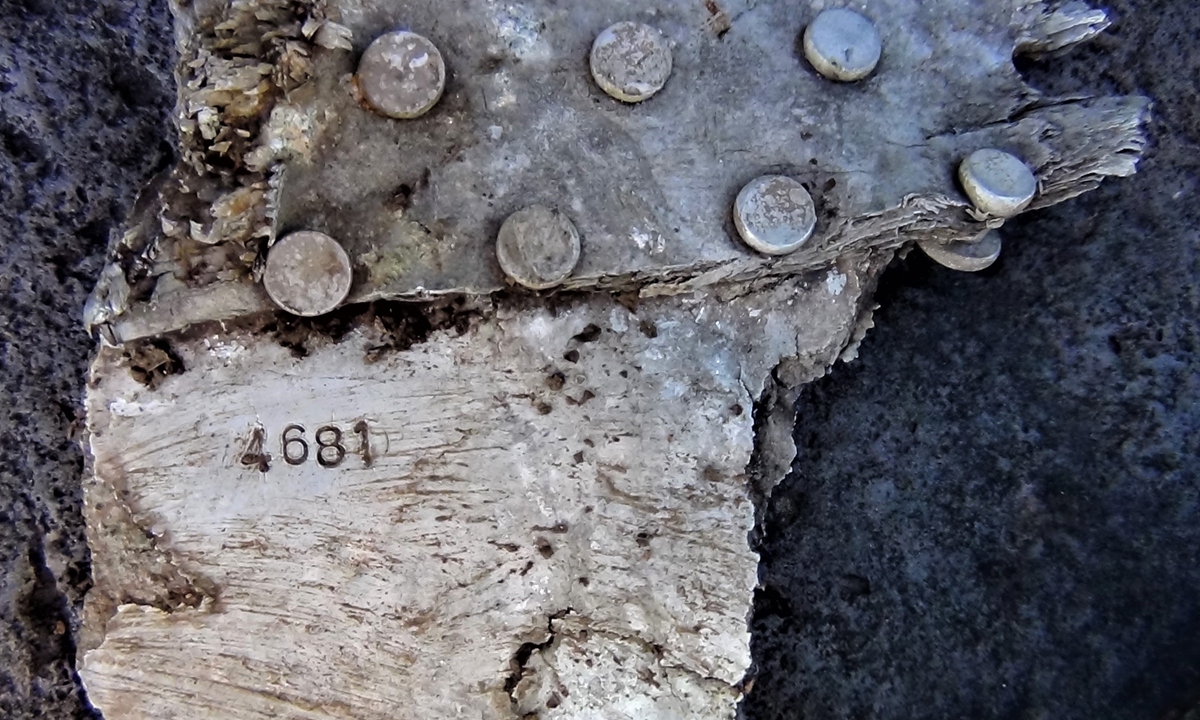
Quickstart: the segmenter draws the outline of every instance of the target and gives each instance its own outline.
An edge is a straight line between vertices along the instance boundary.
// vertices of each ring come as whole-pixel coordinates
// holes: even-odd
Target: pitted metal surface
[[[580,288],[608,277],[710,266],[748,256],[729,224],[731,200],[747,181],[766,172],[789,174],[820,193],[826,213],[849,218],[898,206],[907,195],[955,195],[954,155],[974,147],[931,147],[928,137],[1004,120],[1029,96],[1011,62],[1014,40],[1005,4],[875,2],[889,53],[874,77],[855,86],[840,86],[816,74],[797,54],[797,40],[814,13],[808,6],[779,2],[727,8],[733,26],[721,36],[709,29],[710,13],[699,3],[679,0],[646,8],[645,3],[562,3],[370,2],[341,3],[342,23],[353,31],[356,50],[400,26],[424,34],[442,49],[450,76],[444,98],[427,116],[402,124],[361,110],[344,84],[355,60],[348,52],[316,57],[318,70],[311,114],[318,118],[311,157],[289,161],[282,191],[280,229],[316,228],[340,239],[365,273],[356,297],[458,290],[489,291],[503,279],[489,252],[498,226],[510,213],[531,202],[559,206],[572,213],[587,248],[573,281]],[[619,20],[637,20],[657,27],[674,47],[674,73],[664,90],[636,107],[613,103],[592,80],[586,63],[597,33]],[[962,24],[976,29],[952,41],[970,46],[970,53],[945,52],[944,42],[933,37],[949,14],[978,16]]]
[[[491,293],[507,286],[494,252],[498,227],[513,211],[536,204],[559,208],[577,225],[583,247],[580,262],[561,288],[661,295],[818,269],[848,254],[887,252],[914,241],[969,241],[989,226],[976,217],[954,174],[962,158],[983,147],[1004,148],[1027,160],[1042,189],[1032,208],[1050,205],[1094,187],[1104,176],[1131,174],[1142,140],[1138,127],[1145,104],[1140,98],[1042,99],[1019,78],[1011,60],[1015,51],[1046,46],[1045,18],[1067,22],[1032,0],[988,2],[873,0],[866,9],[883,41],[883,58],[869,78],[849,85],[824,78],[803,58],[801,37],[825,3],[662,1],[651,6],[622,0],[606,3],[335,0],[304,22],[315,42],[304,57],[305,81],[277,98],[244,160],[253,182],[221,199],[191,227],[209,244],[194,250],[188,237],[153,240],[145,251],[158,284],[138,301],[117,283],[99,289],[87,319],[117,341],[271,308],[256,280],[253,249],[224,248],[219,235],[230,227],[247,236],[226,208],[254,202],[256,238],[309,229],[331,235],[348,251],[355,275],[348,302]],[[446,67],[446,90],[435,106],[417,119],[396,120],[369,110],[354,83],[361,54],[379,37],[400,30],[418,33],[439,49]],[[817,230],[801,249],[783,258],[763,257],[740,241],[731,212],[737,192],[754,177],[783,174],[803,184],[816,201]],[[595,83],[588,56],[598,32],[625,20],[655,27],[672,49],[673,72],[662,90],[635,106],[613,100]],[[166,259],[185,253],[202,254],[206,273],[183,278]],[[1079,32],[1099,29],[1082,17]]]
[[[954,179],[959,160],[981,147],[1003,147],[1025,158],[1040,180],[1035,206],[1055,203],[1135,168],[1143,101],[1035,99],[1010,63],[1016,45],[1050,47],[1066,32],[1041,3],[870,0],[885,48],[875,74],[851,86],[827,81],[802,59],[798,38],[825,2],[524,3],[342,0],[178,0],[180,165],[146,193],[86,312],[110,344],[152,335],[153,341],[98,351],[87,396],[87,515],[95,581],[84,610],[79,673],[93,702],[114,720],[181,716],[269,718],[296,712],[346,720],[381,720],[411,707],[432,718],[579,720],[600,717],[731,720],[751,682],[749,618],[758,576],[752,535],[765,501],[795,459],[793,389],[851,357],[871,323],[872,291],[895,249],[914,241],[952,250],[1004,220],[977,215]],[[588,55],[597,33],[619,21],[654,27],[671,47],[673,72],[659,91],[632,106],[611,98],[594,82]],[[426,37],[445,63],[445,92],[425,113],[380,113],[362,52],[395,31]],[[432,78],[418,108],[429,106],[442,72],[429,74],[432,51],[399,57],[400,84]],[[277,312],[263,286],[292,313],[316,315],[342,298],[355,305],[310,322]],[[298,236],[333,252],[288,254]],[[154,375],[129,363],[137,347],[148,348]],[[734,200],[753,178],[778,188]],[[366,302],[444,296],[436,302]],[[1092,28],[1088,12],[1066,18]]]

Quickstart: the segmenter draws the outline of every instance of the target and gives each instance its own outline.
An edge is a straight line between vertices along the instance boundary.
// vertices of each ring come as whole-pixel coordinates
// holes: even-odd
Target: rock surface
[[[1200,59],[1189,40],[1200,31],[1200,12],[1191,2],[1119,2],[1111,36],[1066,58],[1028,66],[1033,85],[1055,92],[1106,93],[1138,89],[1155,97],[1154,148],[1135,177],[1051,211],[1034,213],[1001,229],[1005,247],[997,265],[975,277],[947,271],[915,253],[885,276],[876,327],[861,345],[859,360],[809,387],[799,403],[796,437],[800,450],[793,474],[773,496],[753,627],[759,678],[744,707],[745,718],[1176,718],[1200,701],[1200,283],[1199,111],[1194,103]]]
[[[170,71],[173,49],[165,2],[152,0],[74,1],[21,0],[0,4],[0,261],[0,527],[0,715],[11,719],[92,717],[72,670],[77,613],[90,582],[78,480],[85,468],[76,437],[87,360],[94,344],[81,327],[80,310],[101,268],[110,232],[120,227],[147,177],[173,161],[169,111],[175,95]]]

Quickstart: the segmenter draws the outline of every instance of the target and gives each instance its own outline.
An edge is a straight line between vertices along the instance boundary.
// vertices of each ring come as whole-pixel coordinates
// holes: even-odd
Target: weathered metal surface
[[[1044,99],[1022,83],[1011,62],[1014,51],[1051,52],[1096,33],[1106,22],[1078,4],[878,0],[854,5],[880,29],[883,57],[869,79],[849,84],[826,81],[802,57],[800,33],[827,2],[557,2],[200,0],[176,4],[182,163],[147,190],[85,313],[103,339],[87,399],[90,465],[86,505],[96,584],[88,597],[79,668],[92,700],[112,720],[170,717],[323,718],[732,718],[749,664],[747,625],[757,562],[748,540],[758,508],[792,461],[790,389],[853,357],[871,321],[870,289],[894,250],[911,244],[963,250],[1003,221],[978,214],[954,180],[959,161],[983,146],[1016,153],[1037,175],[1036,209],[1067,199],[1135,169],[1145,102],[1139,98]],[[259,282],[271,242],[293,230],[326,232],[346,248],[354,273],[347,308],[311,321],[276,313]],[[359,54],[378,36],[400,28],[419,33],[436,44],[448,69],[443,97],[415,120],[391,120],[362,105],[355,79]],[[498,227],[513,211],[540,203],[557,209],[579,229],[581,258],[556,297],[510,288],[495,254]],[[622,19],[653,25],[672,43],[672,71],[663,89],[634,106],[610,98],[591,79],[588,54],[598,31]],[[739,189],[766,173],[799,180],[816,201],[817,231],[788,256],[765,258],[740,241],[731,212]]]
[[[245,111],[222,89],[247,74],[271,73],[272,64],[229,59],[236,72],[212,60],[220,41],[199,30],[184,38],[185,72],[181,121],[196,146],[187,166],[201,178],[178,178],[165,188],[162,228],[155,222],[129,243],[141,292],[126,300],[121,287],[101,287],[88,319],[122,340],[271,308],[268,299],[246,288],[265,241],[294,228],[327,231],[349,250],[357,274],[351,301],[490,292],[506,286],[494,254],[495,232],[508,214],[531,203],[557,207],[574,221],[583,238],[583,256],[566,288],[638,290],[653,294],[718,282],[814,269],[845,253],[886,251],[919,239],[968,242],[984,229],[953,178],[959,161],[982,146],[1013,151],[1036,171],[1040,192],[1032,207],[1051,205],[1092,187],[1105,177],[1130,174],[1143,141],[1137,126],[1146,103],[1140,98],[1058,99],[1041,97],[1022,82],[1010,60],[1017,50],[1041,50],[1096,30],[1095,15],[1022,0],[975,3],[876,0],[862,7],[884,37],[884,56],[875,74],[858,84],[833,83],[816,73],[797,50],[801,31],[825,3],[587,3],[377,2],[325,3],[308,15],[289,9],[304,56],[279,52],[304,67],[304,81],[284,94],[268,93]],[[393,121],[361,106],[354,85],[357,56],[374,38],[399,26],[424,33],[440,48],[450,72],[446,94],[434,109],[418,120]],[[733,198],[746,181],[765,173],[786,174],[806,184],[822,213],[814,239],[805,250],[781,260],[758,257],[739,242],[730,217]],[[659,28],[673,44],[675,70],[665,89],[646,102],[629,106],[606,96],[589,76],[587,55],[596,33],[617,19],[637,19]],[[220,27],[220,4],[182,7],[183,28]],[[340,47],[305,43],[301,29],[322,26],[316,18],[335,17]],[[246,95],[263,85],[244,82]],[[245,121],[233,111],[259,113]]]
[[[269,333],[207,332],[172,343],[185,371],[146,388],[128,372],[129,360],[116,348],[100,352],[87,410],[94,478],[86,485],[96,587],[89,595],[80,672],[92,700],[109,718],[224,717],[235,706],[239,717],[399,718],[626,717],[731,718],[750,659],[747,625],[758,559],[747,543],[754,519],[754,488],[746,471],[755,448],[753,407],[769,371],[785,357],[823,369],[850,340],[863,290],[848,267],[713,304],[709,298],[648,300],[633,311],[600,296],[552,311],[536,308],[486,310],[463,334],[443,329],[407,351],[380,350],[396,342],[382,317],[338,340],[308,337],[302,360]]]

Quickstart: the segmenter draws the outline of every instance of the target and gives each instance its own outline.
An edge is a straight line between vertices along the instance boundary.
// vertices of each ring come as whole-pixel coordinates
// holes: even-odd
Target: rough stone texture
[[[1175,718],[1200,701],[1200,439],[1200,200],[1198,186],[1200,111],[1195,103],[1200,66],[1194,39],[1200,31],[1200,13],[1191,1],[1120,2],[1112,36],[1069,57],[1028,67],[1033,84],[1059,92],[1107,93],[1139,89],[1157,98],[1154,149],[1137,176],[1055,210],[1033,214],[1004,228],[1005,250],[996,266],[976,277],[940,269],[915,252],[888,276],[876,328],[862,345],[860,359],[812,386],[800,400],[796,439],[801,450],[792,476],[775,492],[754,626],[759,678],[744,708],[746,718]]]
[[[94,344],[81,329],[80,309],[99,272],[110,231],[118,227],[149,175],[173,160],[167,114],[175,96],[169,69],[173,50],[164,1],[20,0],[0,3],[0,353],[0,703],[0,716],[11,718],[91,717],[74,678],[72,634],[83,594],[89,586],[89,561],[80,513],[82,457],[74,438],[87,358]]]

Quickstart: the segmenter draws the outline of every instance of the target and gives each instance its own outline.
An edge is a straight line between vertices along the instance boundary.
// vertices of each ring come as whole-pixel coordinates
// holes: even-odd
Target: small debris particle
[[[644,667],[638,670],[638,677],[644,682],[656,688],[661,687],[655,678],[654,672],[650,668]]]
[[[640,295],[636,292],[628,292],[615,295],[614,300],[632,314],[637,314],[640,303]],[[679,228],[675,228],[675,232],[679,232]]]
[[[414,190],[410,184],[401,183],[392,194],[391,198],[385,202],[385,208],[395,214],[402,215],[411,207]]]
[[[744,408],[739,404],[734,404],[731,409],[731,411],[735,417],[740,417],[744,412]]]
[[[543,415],[547,415],[551,413],[553,409],[551,405],[545,402],[539,402],[537,406],[537,410],[539,414]]]
[[[564,534],[568,532],[569,526],[564,522],[559,522],[552,526],[535,526],[531,529],[536,532],[549,532],[557,534]]]
[[[554,554],[554,549],[550,542],[544,538],[540,537],[535,540],[535,546],[544,559],[550,559]]]
[[[573,462],[576,464],[580,464],[584,462],[584,455],[583,451],[577,451],[573,456]]]
[[[705,0],[705,6],[710,15],[706,23],[710,30],[714,32],[718,38],[723,38],[726,33],[731,29],[732,25],[731,19],[726,12],[724,12],[714,0]]]
[[[563,356],[564,360],[573,363],[577,363],[580,358],[580,353],[576,350],[573,349],[566,352]]]
[[[598,325],[591,323],[586,326],[583,330],[571,339],[581,343],[592,343],[600,337],[602,330]]]
[[[658,337],[658,331],[655,323],[649,320],[642,320],[639,325],[639,330],[648,338],[653,339]]]
[[[157,388],[166,377],[183,373],[185,369],[182,361],[165,340],[153,339],[144,342],[133,344],[124,352],[124,358],[135,381],[153,390]]]
[[[583,405],[596,397],[595,393],[593,391],[585,389],[578,399],[568,398],[568,402],[573,405]]]
[[[549,388],[554,391],[561,391],[565,385],[566,380],[566,376],[561,372],[556,371],[547,378],[546,383]]]
[[[590,585],[590,579],[587,577],[581,577],[577,580],[582,586],[587,587]]]

